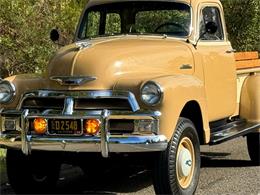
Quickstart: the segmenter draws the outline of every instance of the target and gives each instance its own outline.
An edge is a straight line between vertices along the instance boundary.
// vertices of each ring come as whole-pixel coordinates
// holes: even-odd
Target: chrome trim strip
[[[129,102],[133,110],[133,112],[135,112],[139,110],[140,110],[140,108],[138,102],[137,102],[135,97],[133,93],[130,92],[128,96],[129,100]]]
[[[30,149],[33,150],[54,151],[69,152],[102,152],[100,146],[101,138],[99,137],[88,136],[80,137],[55,137],[31,136],[27,136],[27,139],[30,144]],[[116,136],[110,137],[109,144],[109,152],[129,153],[134,152],[147,152],[164,151],[167,147],[167,138],[163,135],[154,135],[140,135]],[[21,137],[18,135],[0,135],[0,148],[10,148],[21,149]]]
[[[108,117],[109,115],[108,110],[103,110],[102,115],[102,121],[101,138],[101,145],[100,143],[101,148],[101,152],[103,157],[106,158],[109,156],[109,149],[108,144],[109,140],[108,123]]]
[[[68,98],[65,98],[64,104],[64,108],[62,112],[63,115],[71,115],[73,114],[74,104],[74,99],[70,97],[66,97]]]
[[[97,79],[96,77],[90,76],[53,76],[49,78],[51,79],[50,80],[58,82],[60,85],[67,86],[79,86],[85,84],[87,82],[93,81]]]
[[[24,111],[21,116],[21,130],[20,128],[21,134],[22,147],[22,151],[25,155],[29,155],[31,152],[30,144],[29,143],[28,137],[27,137],[29,126],[27,118],[29,111],[30,110],[24,110]]]
[[[17,110],[21,110],[24,100],[31,97],[42,98],[52,98],[50,97],[57,98],[65,97],[78,98],[90,98],[94,99],[107,98],[115,98],[128,99],[130,105],[131,105],[133,112],[140,110],[140,108],[134,94],[130,92],[124,91],[114,91],[110,90],[98,91],[59,91],[41,90],[37,90],[39,91],[34,91],[24,94],[19,103],[17,107]]]

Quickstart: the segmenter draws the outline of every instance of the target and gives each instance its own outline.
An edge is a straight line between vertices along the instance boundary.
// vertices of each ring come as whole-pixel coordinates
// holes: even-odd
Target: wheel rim
[[[184,137],[180,142],[177,152],[176,169],[178,182],[180,186],[184,189],[188,188],[192,180],[194,172],[195,166],[195,154],[193,144],[191,140],[187,137]]]

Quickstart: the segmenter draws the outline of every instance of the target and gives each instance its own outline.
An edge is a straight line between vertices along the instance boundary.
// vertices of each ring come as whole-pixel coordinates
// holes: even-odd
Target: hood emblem
[[[92,43],[88,41],[80,41],[75,43],[79,50],[84,50],[82,49],[88,48],[92,46]]]
[[[50,79],[57,82],[61,85],[70,86],[79,86],[85,84],[86,82],[90,82],[95,80],[98,78],[91,76],[53,76],[51,77],[50,78]]]

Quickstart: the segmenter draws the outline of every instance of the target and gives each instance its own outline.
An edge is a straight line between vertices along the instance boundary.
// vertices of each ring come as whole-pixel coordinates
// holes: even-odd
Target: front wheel
[[[53,193],[54,188],[59,177],[60,167],[61,163],[55,154],[50,153],[46,152],[33,152],[30,156],[25,156],[21,151],[8,149],[7,152],[6,162],[7,164],[7,173],[9,180],[9,182],[16,193],[21,194],[40,194]]]
[[[198,184],[199,179],[200,163],[200,145],[198,135],[194,125],[191,121],[185,118],[180,118],[176,127],[175,132],[167,147],[166,151],[161,152],[156,160],[154,171],[154,187],[156,194],[170,194],[187,195],[194,194]]]
[[[260,165],[260,133],[256,132],[257,133],[251,133],[247,135],[247,146],[249,155],[251,160],[254,164],[255,165]]]

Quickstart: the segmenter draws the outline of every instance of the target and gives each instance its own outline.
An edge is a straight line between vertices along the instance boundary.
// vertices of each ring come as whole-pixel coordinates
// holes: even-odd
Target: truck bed
[[[249,74],[255,72],[260,72],[260,61],[258,52],[257,51],[255,52],[238,52],[234,54],[235,56],[237,72],[239,78],[244,77],[245,77]]]
[[[258,52],[257,51],[255,52],[238,52],[234,54],[235,56],[237,72],[237,110],[235,114],[236,115],[240,114],[239,113],[239,109],[240,97],[242,86],[246,77],[251,74],[256,73],[260,74],[260,61]]]

